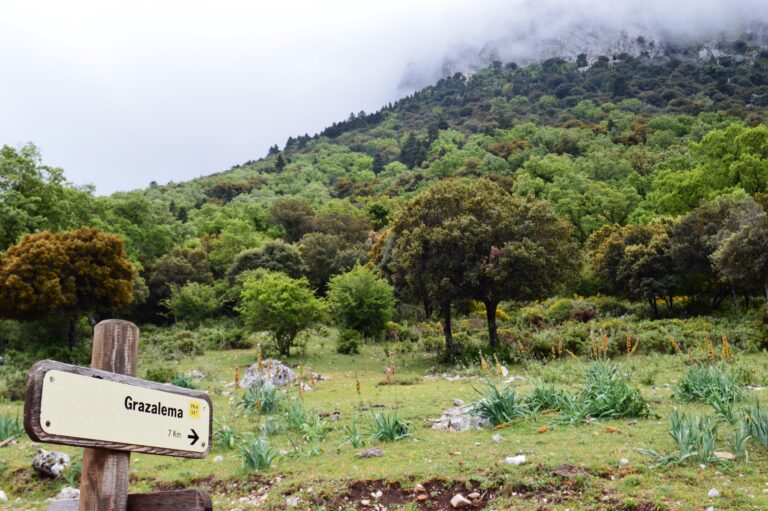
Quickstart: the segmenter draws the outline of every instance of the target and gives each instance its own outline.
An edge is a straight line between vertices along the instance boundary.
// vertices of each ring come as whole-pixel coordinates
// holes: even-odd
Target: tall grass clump
[[[372,436],[375,440],[382,441],[397,441],[409,437],[411,434],[409,424],[398,417],[396,409],[389,412],[383,412],[373,415],[369,427]]]
[[[483,397],[473,405],[472,413],[489,421],[491,425],[496,426],[507,423],[522,417],[528,416],[530,411],[525,401],[519,397],[514,389],[508,386],[497,384],[489,378],[486,383],[486,389],[477,391]]]
[[[23,426],[19,418],[4,414],[0,414],[0,441],[2,441],[12,437],[16,437],[24,432]]]
[[[237,406],[247,412],[259,412],[263,414],[271,414],[276,410],[280,399],[280,395],[274,385],[269,382],[263,382],[258,385],[247,388],[244,394],[238,403]]]
[[[763,407],[758,400],[755,399],[750,407],[743,410],[741,416],[741,420],[744,424],[749,435],[764,447],[768,447],[768,407]]]
[[[525,403],[530,413],[540,413],[549,410],[557,410],[561,408],[563,403],[568,399],[565,391],[555,389],[554,385],[550,384],[546,384],[539,382],[533,388],[530,395],[526,398]]]
[[[229,425],[221,424],[214,432],[213,439],[214,445],[228,449],[234,449],[243,436],[242,434],[235,431]]]
[[[301,400],[297,399],[291,399],[289,400],[283,401],[281,407],[285,421],[288,427],[295,430],[300,430],[304,424],[308,423],[310,419],[308,414]]]
[[[720,461],[714,454],[719,419],[712,416],[706,416],[702,417],[683,413],[679,413],[675,410],[670,413],[669,417],[670,425],[669,434],[676,443],[677,451],[667,454],[654,450],[639,450],[644,454],[656,458],[656,466],[675,464],[682,464],[687,462],[708,463]]]
[[[277,456],[272,450],[268,441],[262,437],[257,439],[253,439],[243,444],[237,445],[240,451],[243,459],[243,466],[250,471],[260,471],[267,470]]]
[[[638,390],[629,386],[624,377],[620,374],[618,365],[611,362],[594,362],[587,370],[581,391],[575,396],[563,394],[561,408],[564,413],[563,422],[568,423],[575,423],[592,419],[600,420],[626,418],[647,418],[651,412],[649,405]]]
[[[733,374],[727,372],[717,365],[702,365],[689,368],[684,378],[677,383],[674,392],[676,398],[685,402],[693,402],[698,401],[709,402],[716,401],[722,403],[733,403],[743,399],[743,392],[738,383],[737,377]]]

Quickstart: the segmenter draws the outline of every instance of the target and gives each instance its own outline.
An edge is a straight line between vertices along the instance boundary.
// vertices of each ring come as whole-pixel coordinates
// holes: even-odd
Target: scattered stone
[[[69,487],[64,487],[58,494],[58,495],[53,499],[57,501],[61,500],[80,499],[80,490],[75,488]]]
[[[666,389],[670,389],[671,387],[672,386],[668,383],[665,383],[661,386]]]
[[[8,498],[4,491],[0,490],[0,501],[8,501]]]
[[[524,377],[520,375],[514,375],[510,377],[504,381],[509,384],[517,381],[524,381]]]
[[[619,461],[619,468],[621,468],[629,464],[629,460],[625,458],[621,458]]]
[[[720,495],[720,491],[714,488],[713,488],[708,491],[708,497],[713,498],[719,497]]]
[[[712,506],[710,506],[706,508],[706,511],[715,511],[715,508]]]
[[[419,484],[416,484],[413,491],[416,493],[424,494],[426,493],[426,489],[425,488],[422,484],[418,483]]]
[[[32,467],[41,475],[54,478],[58,477],[61,473],[70,463],[70,459],[68,455],[60,452],[53,452],[42,449],[38,449],[38,453],[33,460]]]
[[[456,398],[453,401],[453,406],[456,407],[460,407],[465,406],[465,402],[463,400]]]
[[[494,434],[492,437],[492,441],[498,443],[502,441],[503,439],[502,435],[498,434]]]
[[[459,493],[454,496],[451,500],[450,503],[453,508],[458,509],[464,508],[472,505],[472,502]]]
[[[287,497],[286,500],[286,506],[289,507],[298,507],[299,502],[299,498],[297,497]]]
[[[197,370],[193,370],[188,372],[187,371],[186,375],[192,378],[200,380],[204,378],[204,375],[201,371]]]
[[[766,387],[762,386],[750,385],[748,385],[744,387],[745,389],[755,391],[762,391],[766,389]]]
[[[258,363],[252,365],[246,369],[239,384],[243,388],[257,386],[264,382],[269,382],[278,387],[288,385],[294,382],[297,378],[295,372],[289,367],[278,360],[272,359],[267,359],[262,361],[262,367],[260,370]]]
[[[230,395],[232,393],[229,391],[222,391],[222,396],[226,396],[225,397]]]
[[[453,451],[449,453],[452,456],[461,456],[461,452],[457,451]]]
[[[5,360],[3,356],[0,356],[0,365],[4,365]]]
[[[429,498],[427,494],[423,493],[417,496],[417,500],[421,502],[423,502],[427,500]]]
[[[213,460],[214,463],[218,463],[222,462],[224,458],[220,455],[218,455],[214,457]]]
[[[473,429],[481,429],[490,425],[487,420],[472,413],[474,408],[473,404],[451,408],[445,411],[440,419],[433,419],[432,429],[441,430],[446,430],[458,432],[467,431]]]
[[[301,389],[304,391],[313,391],[313,387],[306,383],[302,382],[301,385]]]
[[[356,456],[359,458],[368,458],[379,457],[383,456],[383,451],[378,448],[373,448],[369,449],[366,449],[360,452]]]
[[[521,455],[506,457],[504,461],[505,464],[514,465],[520,465],[525,464],[527,460],[526,456],[521,454]]]
[[[370,506],[371,502],[369,499],[364,499],[360,501],[360,502],[362,506]]]
[[[467,497],[468,499],[475,500],[479,499],[481,495],[477,492],[473,492],[467,495]]]
[[[736,459],[736,457],[733,453],[726,451],[714,451],[714,456],[719,459],[726,460],[732,460]]]
[[[508,369],[504,366],[502,364],[501,369],[501,371],[502,377],[506,378],[507,377],[509,373]]]

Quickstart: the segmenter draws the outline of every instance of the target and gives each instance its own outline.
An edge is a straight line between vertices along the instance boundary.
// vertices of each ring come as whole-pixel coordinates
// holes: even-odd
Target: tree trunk
[[[77,342],[77,319],[74,317],[70,317],[69,321],[68,338],[68,346],[70,351],[72,351],[74,347]]]
[[[452,358],[455,354],[455,347],[453,341],[451,323],[451,302],[440,304],[440,308],[443,318],[443,327],[445,339],[446,351],[449,357]]]
[[[655,297],[649,299],[649,303],[651,307],[653,313],[653,317],[656,318],[658,317],[658,306]]]
[[[498,339],[496,319],[496,313],[498,302],[494,301],[483,301],[486,309],[486,316],[488,328],[490,346],[494,348],[498,347],[499,342]]]
[[[423,304],[425,316],[426,321],[431,319],[433,310],[432,304],[429,299],[425,298],[423,301]]]

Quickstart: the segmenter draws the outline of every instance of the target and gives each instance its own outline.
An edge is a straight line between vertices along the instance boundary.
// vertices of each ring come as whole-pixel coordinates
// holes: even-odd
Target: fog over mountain
[[[768,15],[764,0],[631,0],[619,1],[579,0],[448,0],[368,2],[288,0],[277,3],[230,1],[221,2],[169,1],[160,3],[141,0],[127,4],[75,0],[66,3],[9,0],[0,9],[0,51],[5,67],[0,87],[0,144],[21,145],[31,140],[39,146],[46,162],[64,167],[69,178],[77,184],[94,183],[99,193],[142,187],[153,181],[183,180],[229,168],[233,164],[260,157],[273,144],[282,145],[288,137],[317,131],[360,110],[370,111],[458,70],[466,73],[497,60],[525,63],[555,56],[573,58],[581,52],[593,57],[602,53],[663,54],[673,44],[700,42],[706,53],[719,51],[716,41],[749,36],[765,44]]]

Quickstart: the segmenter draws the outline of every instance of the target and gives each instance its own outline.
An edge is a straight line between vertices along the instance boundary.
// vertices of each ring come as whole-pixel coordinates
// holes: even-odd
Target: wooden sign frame
[[[213,411],[211,399],[206,393],[189,389],[162,384],[102,370],[71,365],[49,360],[43,360],[34,364],[30,370],[26,390],[24,414],[24,427],[30,438],[38,442],[152,454],[193,458],[205,458],[211,449],[213,426]],[[41,427],[41,405],[44,380],[46,373],[55,370],[143,388],[171,393],[205,401],[209,411],[208,438],[202,438],[206,443],[205,450],[201,452],[188,451],[87,439],[50,434]]]

